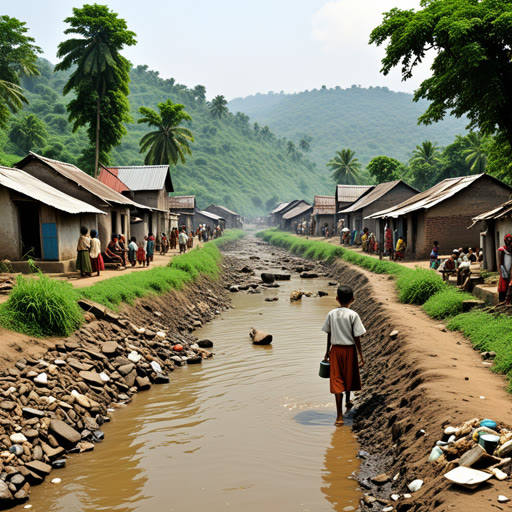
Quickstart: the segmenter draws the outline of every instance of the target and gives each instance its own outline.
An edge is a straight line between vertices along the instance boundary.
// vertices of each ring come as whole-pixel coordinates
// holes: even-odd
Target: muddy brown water
[[[104,425],[106,440],[92,452],[69,457],[66,469],[53,471],[50,478],[62,478],[61,484],[46,483],[33,489],[29,503],[34,511],[70,512],[79,511],[227,511],[347,511],[357,509],[360,495],[356,481],[348,477],[360,467],[356,456],[358,446],[349,426],[334,428],[335,405],[326,380],[318,377],[318,367],[325,350],[325,336],[320,329],[327,312],[335,306],[334,289],[324,278],[309,280],[296,277],[275,289],[267,289],[261,294],[233,294],[233,309],[225,312],[217,319],[196,332],[199,339],[209,338],[214,342],[215,356],[199,365],[176,369],[170,383],[136,395],[131,404],[112,413],[112,423]],[[253,346],[247,333],[252,326],[273,333],[274,340],[271,346]],[[288,301],[293,289],[329,291],[328,297],[309,297],[295,303]],[[278,302],[265,302],[264,297],[279,296]]]

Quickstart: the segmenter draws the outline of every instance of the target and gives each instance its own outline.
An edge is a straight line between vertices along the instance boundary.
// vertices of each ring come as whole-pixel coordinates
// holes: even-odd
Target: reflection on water
[[[265,510],[282,512],[342,510],[358,504],[357,483],[347,477],[358,468],[356,443],[348,427],[334,428],[335,407],[327,380],[318,377],[318,365],[325,352],[325,334],[319,331],[327,312],[336,305],[333,293],[326,280],[304,280],[296,279],[258,295],[238,294],[233,296],[234,309],[224,313],[222,317],[201,329],[197,336],[214,340],[216,356],[200,365],[179,369],[172,376],[171,383],[135,396],[132,404],[113,413],[113,421],[105,427],[106,440],[91,453],[71,457],[66,470],[52,474],[63,478],[60,487],[48,484],[33,489],[31,503],[34,511],[68,512],[113,510],[120,511],[197,511],[203,508],[211,512],[230,510],[249,512]],[[248,335],[251,326],[273,333],[274,341],[271,346],[253,346]],[[306,298],[296,303],[288,302],[290,291],[298,288],[311,291],[326,290],[331,294],[326,297]],[[265,302],[263,297],[279,295],[278,302]]]

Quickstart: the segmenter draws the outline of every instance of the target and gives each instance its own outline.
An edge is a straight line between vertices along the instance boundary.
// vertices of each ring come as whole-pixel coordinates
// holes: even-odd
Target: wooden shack
[[[313,206],[306,202],[307,201],[303,201],[290,210],[283,214],[281,224],[281,229],[295,232],[298,224],[303,222],[307,223],[306,234],[309,234],[309,225],[311,221],[311,214],[313,210]]]
[[[334,234],[335,219],[336,211],[336,196],[320,196],[318,195],[314,197],[313,210],[311,216],[312,227],[314,236],[322,236],[322,230],[327,227],[331,235]]]
[[[336,227],[340,219],[346,220],[344,216],[341,212],[352,205],[375,187],[372,185],[345,185],[339,184],[336,187],[335,198],[336,204],[335,225]]]
[[[206,208],[205,211],[210,212],[219,216],[225,219],[226,228],[241,229],[243,226],[243,224],[241,216],[235,212],[223,206],[212,204]]]
[[[172,196],[168,198],[168,208],[170,213],[178,216],[178,224],[179,228],[185,225],[186,232],[189,233],[194,229],[194,214],[197,209],[196,204],[196,198],[193,196]]]

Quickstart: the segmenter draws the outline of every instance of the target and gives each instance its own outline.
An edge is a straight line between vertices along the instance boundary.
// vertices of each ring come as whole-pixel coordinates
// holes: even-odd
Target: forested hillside
[[[310,156],[320,167],[333,157],[335,152],[343,148],[350,148],[363,165],[367,165],[373,157],[381,155],[392,157],[402,162],[407,162],[416,146],[426,140],[437,142],[438,146],[445,146],[453,142],[455,135],[465,133],[466,120],[449,117],[444,121],[430,126],[419,126],[416,121],[428,105],[424,102],[414,103],[410,94],[393,92],[384,87],[376,87],[367,89],[353,86],[348,89],[335,88],[307,91],[295,94],[271,93],[234,99],[229,104],[230,110],[234,112],[240,111],[250,116],[251,120],[268,126],[275,132],[292,140],[297,144],[305,136],[312,137]]]
[[[212,203],[222,204],[242,214],[263,214],[278,200],[288,200],[299,197],[312,200],[314,194],[333,193],[334,186],[325,167],[316,166],[300,153],[290,155],[286,148],[287,140],[278,138],[266,127],[254,129],[247,116],[228,113],[220,119],[213,118],[206,102],[204,86],[191,88],[175,83],[174,79],[164,80],[145,66],[139,66],[131,70],[129,103],[134,122],[140,117],[138,110],[141,105],[157,110],[157,104],[169,98],[174,102],[185,104],[185,109],[192,117],[192,121],[183,124],[194,133],[195,143],[191,144],[192,152],[185,165],[179,165],[171,169],[175,191],[179,194],[196,194],[199,207],[203,208]],[[48,157],[73,163],[85,170],[90,170],[92,152],[84,128],[73,134],[67,119],[66,106],[71,96],[63,97],[62,90],[69,76],[66,72],[54,72],[53,67],[48,61],[40,60],[38,64],[41,76],[23,80],[29,104],[12,118],[8,130],[0,132],[0,165],[13,165],[31,149]],[[117,165],[142,165],[145,157],[139,153],[139,141],[149,130],[147,126],[134,123],[127,125],[128,134],[124,137],[120,146],[112,151],[109,164]],[[11,129],[31,113],[31,127],[42,134],[40,139],[24,137],[20,131],[15,132]]]

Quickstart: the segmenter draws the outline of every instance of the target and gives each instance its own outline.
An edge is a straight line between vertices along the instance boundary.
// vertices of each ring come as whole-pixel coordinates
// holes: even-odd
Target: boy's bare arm
[[[354,341],[358,352],[360,357],[359,366],[360,368],[363,367],[365,363],[363,355],[362,350],[360,339],[359,335],[358,337],[354,336]]]
[[[328,333],[327,336],[327,346],[326,353],[324,357],[324,361],[326,361],[328,360],[330,355],[331,341],[331,333]]]

